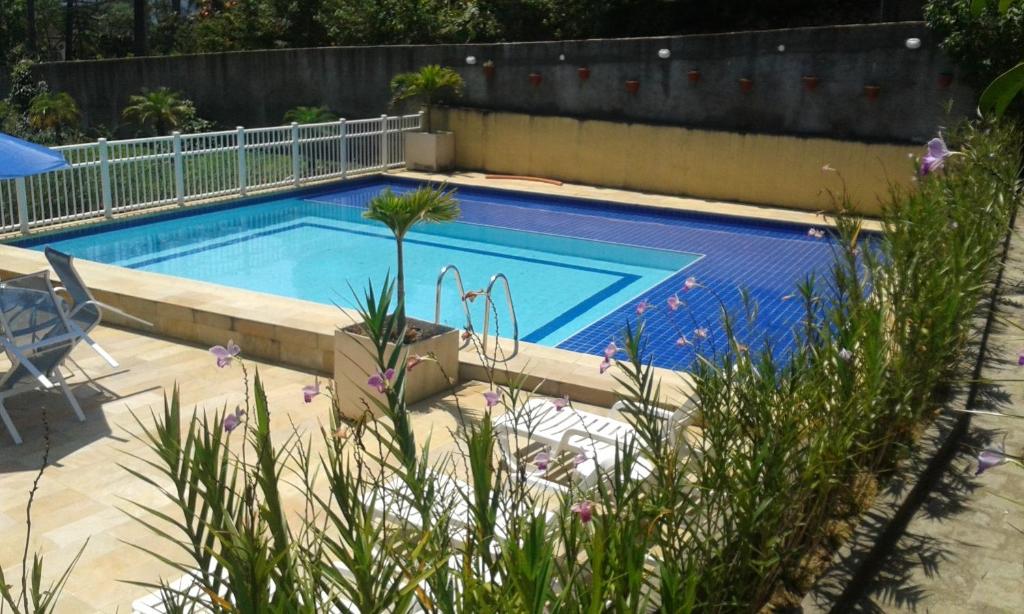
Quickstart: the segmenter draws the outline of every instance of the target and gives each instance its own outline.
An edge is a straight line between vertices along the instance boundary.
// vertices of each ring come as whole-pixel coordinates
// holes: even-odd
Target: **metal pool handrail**
[[[441,300],[442,284],[446,275],[449,271],[453,272],[466,320],[466,330],[473,331],[471,316],[466,300],[466,294],[460,271],[455,264],[448,264],[441,269],[436,282],[435,299],[435,316],[434,323],[439,325],[441,317]]]
[[[508,279],[503,273],[498,273],[492,276],[484,294],[486,299],[484,319],[483,339],[482,342],[483,350],[486,351],[489,332],[489,321],[491,309],[493,305],[492,292],[495,283],[499,281],[503,282],[507,303],[513,326],[513,338],[514,344],[512,356],[517,355],[519,347],[519,334],[518,323]]]

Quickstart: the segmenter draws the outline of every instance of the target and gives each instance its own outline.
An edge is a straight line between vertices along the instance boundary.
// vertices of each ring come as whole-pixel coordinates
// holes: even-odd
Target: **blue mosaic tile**
[[[726,340],[722,330],[722,311],[738,315],[745,313],[740,289],[745,289],[750,301],[757,304],[757,319],[750,327],[742,317],[734,322],[738,338],[755,352],[769,342],[784,355],[795,341],[794,331],[804,315],[801,301],[791,298],[798,284],[811,275],[824,276],[834,259],[836,245],[831,235],[821,240],[808,236],[808,226],[623,205],[613,203],[512,193],[504,191],[462,187],[457,190],[462,211],[461,222],[650,248],[700,254],[704,257],[558,344],[560,348],[600,356],[610,341],[621,345],[625,326],[636,326],[639,317],[645,321],[646,356],[657,366],[684,370],[693,363],[697,351],[706,354],[725,350]],[[312,196],[316,202],[361,207],[383,186],[372,185],[336,194]],[[399,192],[417,187],[416,182],[389,180],[385,185]],[[643,300],[653,305],[642,316],[637,316],[635,304]],[[691,275],[700,285],[686,293],[682,286]],[[675,312],[667,305],[671,296],[677,296],[683,303]],[[708,336],[702,340],[693,332],[705,328]],[[680,337],[689,343],[679,345]]]

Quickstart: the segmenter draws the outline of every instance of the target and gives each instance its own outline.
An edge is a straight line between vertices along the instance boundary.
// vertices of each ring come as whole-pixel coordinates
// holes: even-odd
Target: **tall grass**
[[[752,354],[734,331],[751,329],[757,306],[739,314],[722,311],[721,326],[731,344],[719,355],[702,357],[692,372],[701,427],[673,437],[661,417],[662,391],[652,366],[644,360],[645,323],[636,322],[618,340],[628,356],[616,364],[614,374],[623,387],[624,415],[636,425],[637,438],[623,444],[595,487],[584,490],[570,478],[558,491],[538,491],[498,455],[491,411],[517,411],[531,394],[515,384],[500,387],[500,401],[477,420],[463,420],[455,434],[459,452],[439,455],[416,437],[404,395],[407,370],[399,347],[388,350],[388,339],[403,339],[404,318],[388,316],[394,305],[391,285],[367,292],[361,312],[379,373],[395,370],[381,395],[368,388],[365,409],[382,411],[384,418],[347,425],[335,416],[314,439],[296,434],[280,444],[270,441],[270,412],[258,374],[239,434],[227,433],[221,419],[183,418],[176,394],[144,435],[153,451],[151,465],[161,478],[137,471],[177,505],[179,517],[155,513],[154,532],[180,546],[179,572],[193,574],[201,592],[165,590],[168,604],[197,600],[222,611],[503,612],[705,611],[746,612],[791,603],[810,586],[819,561],[842,540],[845,524],[869,504],[878,482],[898,465],[960,371],[981,298],[999,263],[999,243],[1019,202],[1020,139],[1012,128],[985,125],[964,127],[949,138],[960,154],[947,161],[947,170],[921,179],[915,189],[891,194],[880,235],[865,234],[858,219],[843,216],[837,224],[836,258],[829,274],[795,289],[806,311],[793,350],[777,353],[769,342]],[[287,519],[278,483],[296,484],[302,505]],[[465,493],[450,489],[450,474],[468,482]],[[382,503],[396,513],[386,520],[371,511]]]

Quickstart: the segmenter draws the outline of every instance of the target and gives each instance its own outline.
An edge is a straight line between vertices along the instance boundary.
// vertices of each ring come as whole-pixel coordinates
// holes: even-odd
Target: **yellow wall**
[[[661,126],[460,109],[438,110],[438,124],[456,133],[456,166],[463,169],[551,178],[578,183],[813,210],[833,209],[827,190],[841,192],[843,179],[853,202],[862,214],[877,215],[891,183],[909,184],[914,172],[908,153],[919,154],[918,147],[851,142],[826,139],[720,132]],[[824,173],[821,168],[827,163],[840,173]]]

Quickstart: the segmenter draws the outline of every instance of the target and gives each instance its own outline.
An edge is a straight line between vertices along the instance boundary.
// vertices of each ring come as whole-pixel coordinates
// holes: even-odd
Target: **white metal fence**
[[[69,168],[25,178],[0,181],[0,235],[89,218],[111,217],[116,213],[239,195],[267,189],[301,185],[309,181],[342,178],[404,166],[404,133],[421,128],[421,114],[316,123],[190,134],[174,133],[170,136],[89,143],[53,148],[62,152],[69,163]]]

